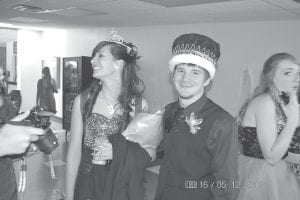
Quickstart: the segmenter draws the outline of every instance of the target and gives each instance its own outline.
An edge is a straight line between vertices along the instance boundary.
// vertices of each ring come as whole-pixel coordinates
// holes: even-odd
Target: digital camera
[[[56,149],[59,144],[56,136],[53,132],[51,128],[48,127],[51,125],[50,120],[50,116],[54,115],[55,113],[43,110],[41,107],[37,106],[30,110],[30,114],[24,120],[17,122],[8,122],[11,124],[26,126],[30,126],[38,128],[41,128],[45,130],[45,134],[38,137],[40,138],[35,142],[34,143],[40,151],[41,151],[46,154],[50,154],[52,151]]]

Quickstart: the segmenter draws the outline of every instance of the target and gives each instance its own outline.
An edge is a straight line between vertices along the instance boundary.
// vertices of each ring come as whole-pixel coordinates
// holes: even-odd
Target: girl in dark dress
[[[75,98],[72,111],[70,137],[71,135],[68,151],[66,181],[66,200],[97,200],[104,199],[105,191],[105,186],[107,182],[107,177],[115,158],[112,157],[112,145],[108,139],[116,135],[120,135],[125,129],[129,122],[137,104],[137,99],[141,99],[142,107],[147,108],[146,102],[142,97],[144,87],[143,83],[136,74],[138,56],[136,47],[130,43],[125,43],[120,36],[113,34],[109,41],[102,41],[94,48],[91,61],[93,69],[93,76],[95,80],[89,88]],[[114,153],[118,150],[114,149]]]
[[[45,110],[49,111],[56,112],[56,104],[54,96],[54,93],[57,93],[57,88],[55,80],[51,77],[50,70],[48,67],[44,67],[42,71],[43,76],[42,79],[39,79],[37,85],[37,91],[36,100],[36,104],[40,106]]]
[[[300,187],[297,182],[296,177],[289,166],[285,158],[296,129],[299,125],[299,104],[297,100],[297,92],[299,89],[299,82],[300,64],[294,57],[286,53],[279,53],[272,56],[265,62],[261,76],[260,84],[254,92],[252,97],[244,106],[241,110],[239,116],[239,138],[243,148],[242,153],[239,157],[239,169],[240,187],[239,200],[281,200],[283,199],[296,200],[300,199]],[[279,95],[283,92],[287,93],[290,97],[289,103],[285,103]]]

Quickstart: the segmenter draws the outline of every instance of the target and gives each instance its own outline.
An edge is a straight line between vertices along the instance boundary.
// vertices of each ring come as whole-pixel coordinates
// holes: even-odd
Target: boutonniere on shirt
[[[185,122],[187,123],[190,128],[190,132],[193,134],[196,134],[198,129],[199,131],[201,128],[200,126],[203,121],[203,118],[197,118],[193,112],[190,115],[190,117],[186,116]]]

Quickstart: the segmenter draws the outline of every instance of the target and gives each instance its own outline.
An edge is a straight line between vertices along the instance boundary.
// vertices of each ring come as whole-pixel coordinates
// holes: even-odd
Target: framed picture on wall
[[[42,60],[42,70],[44,67],[48,67],[50,70],[51,77],[55,80],[58,90],[60,87],[60,64],[61,60],[60,57],[51,57],[53,58],[48,58],[44,60]]]

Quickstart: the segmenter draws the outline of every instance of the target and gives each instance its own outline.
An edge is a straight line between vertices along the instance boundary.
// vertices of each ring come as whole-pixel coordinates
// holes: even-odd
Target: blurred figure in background
[[[0,66],[0,93],[5,94],[7,93],[7,83],[6,81],[7,77],[7,73],[4,68],[5,67]]]
[[[4,69],[4,68],[0,66],[0,124],[2,124],[2,125],[17,115],[19,111],[21,102],[21,95],[19,91],[18,90],[14,90],[9,94],[7,94],[7,89],[8,91],[7,85],[7,81],[6,83],[7,78],[7,74]]]
[[[40,106],[41,107],[45,110],[49,111],[56,112],[56,104],[54,96],[54,93],[57,93],[57,86],[55,81],[51,76],[49,67],[44,67],[42,71],[42,78],[38,80],[37,87],[36,101],[36,105]]]

